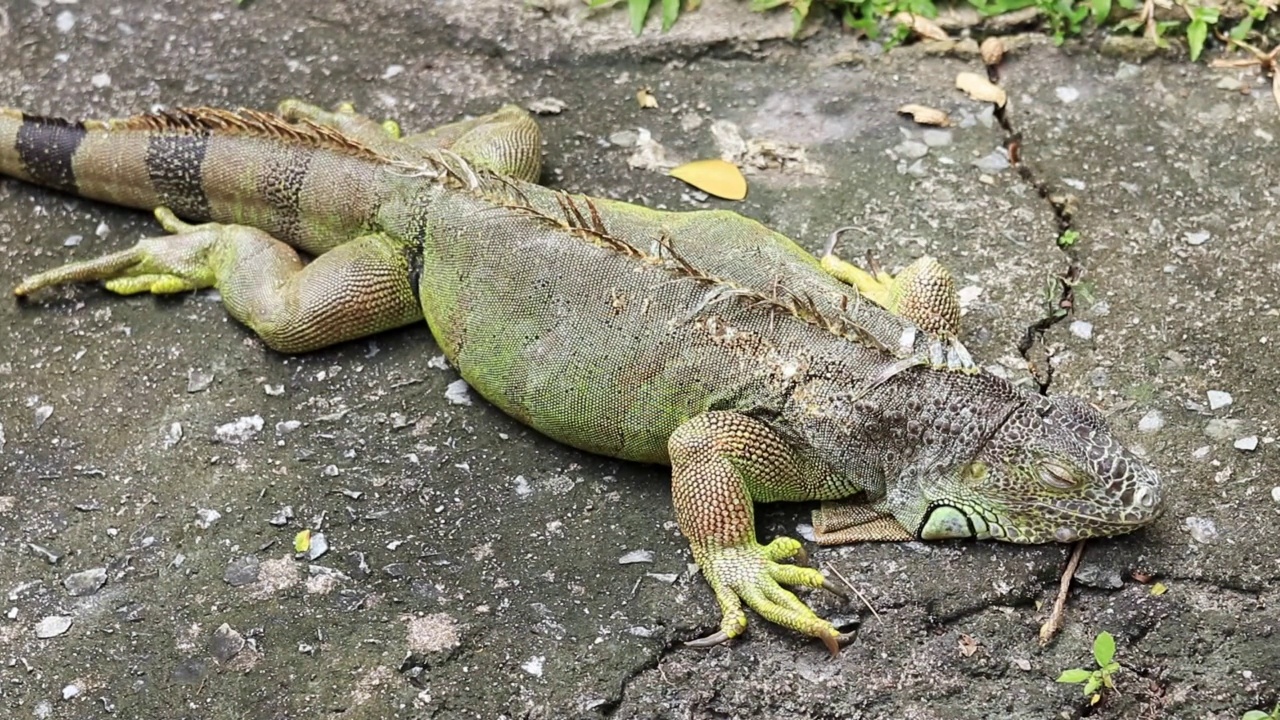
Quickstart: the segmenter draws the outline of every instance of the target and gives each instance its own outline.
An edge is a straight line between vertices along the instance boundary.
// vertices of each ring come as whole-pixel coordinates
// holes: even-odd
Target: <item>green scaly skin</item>
[[[1037,396],[975,369],[958,342],[958,307],[949,275],[925,257],[896,279],[848,265],[829,252],[820,262],[783,236],[729,211],[671,213],[539,187],[540,137],[535,121],[515,106],[409,138],[344,106],[332,112],[287,100],[276,114],[201,108],[102,122],[67,123],[0,109],[0,173],[104,201],[153,210],[170,236],[26,278],[14,291],[20,297],[63,282],[103,281],[115,293],[171,293],[215,286],[231,314],[280,352],[303,352],[425,319],[440,346],[470,384],[502,410],[559,441],[599,454],[671,466],[678,522],[724,614],[719,631],[696,644],[711,644],[739,635],[746,626],[744,603],[769,620],[818,638],[835,654],[839,633],[783,585],[834,589],[819,571],[783,562],[803,552],[793,538],[758,544],[753,525],[753,502],[829,500],[815,516],[820,542],[987,537],[1023,543],[1075,540],[1127,532],[1153,521],[1161,505],[1158,474],[1115,440],[1098,412],[1075,398]]]

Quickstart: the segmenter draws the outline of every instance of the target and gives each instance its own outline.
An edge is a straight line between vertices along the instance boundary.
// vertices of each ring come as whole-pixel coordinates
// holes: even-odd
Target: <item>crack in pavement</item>
[[[1026,361],[1041,394],[1047,394],[1053,378],[1051,353],[1044,342],[1044,337],[1049,329],[1068,317],[1074,304],[1074,287],[1086,271],[1071,246],[1062,242],[1062,238],[1075,231],[1072,219],[1077,209],[1075,195],[1057,192],[1024,161],[1022,132],[1014,126],[1005,104],[994,106],[994,116],[1005,134],[1005,146],[1011,166],[1016,170],[1019,178],[1035,191],[1038,196],[1050,205],[1059,233],[1054,239],[1055,245],[1067,260],[1066,269],[1054,274],[1046,296],[1047,314],[1029,324],[1026,328],[1017,348],[1020,356]],[[993,83],[998,81],[996,66],[988,66],[988,74]],[[1032,360],[1032,350],[1038,343],[1043,356]]]

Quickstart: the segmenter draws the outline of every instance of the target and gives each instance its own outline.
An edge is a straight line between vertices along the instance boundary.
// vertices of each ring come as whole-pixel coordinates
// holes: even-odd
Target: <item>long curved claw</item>
[[[732,639],[724,630],[719,630],[714,633],[705,637],[683,642],[685,646],[703,649],[714,647],[727,642]]]

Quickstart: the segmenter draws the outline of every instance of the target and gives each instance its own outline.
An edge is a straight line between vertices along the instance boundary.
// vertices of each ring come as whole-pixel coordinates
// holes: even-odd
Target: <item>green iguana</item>
[[[1023,543],[1064,542],[1131,531],[1155,519],[1162,499],[1158,474],[1114,439],[1102,415],[1077,398],[1037,395],[975,368],[958,341],[959,308],[950,275],[926,257],[895,278],[853,267],[828,252],[820,261],[761,224],[728,211],[666,212],[540,187],[541,138],[534,119],[515,106],[407,138],[343,105],[334,112],[287,100],[275,115],[248,110],[176,109],[121,120],[73,122],[0,110],[0,173],[86,197],[154,211],[169,236],[142,240],[129,249],[28,277],[14,291],[19,297],[62,283],[99,280],[113,293],[175,293],[215,286],[229,312],[280,353],[304,352],[426,319],[441,349],[473,388],[512,417],[565,444],[621,459],[670,465],[677,521],[723,613],[719,631],[691,644],[710,645],[738,636],[747,624],[743,602],[770,621],[821,639],[836,654],[840,634],[783,585],[835,589],[818,570],[782,562],[804,553],[795,538],[756,542],[753,502],[832,500],[814,515],[820,543],[974,537]]]

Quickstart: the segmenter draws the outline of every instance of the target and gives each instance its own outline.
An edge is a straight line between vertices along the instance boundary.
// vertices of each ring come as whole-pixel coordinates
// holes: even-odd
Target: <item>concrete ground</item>
[[[1156,525],[1131,537],[1089,543],[1059,637],[1045,648],[1036,641],[1070,548],[966,543],[875,545],[811,550],[816,562],[848,579],[875,609],[817,594],[809,600],[856,635],[835,661],[813,642],[754,619],[744,640],[703,652],[681,644],[714,629],[719,614],[674,525],[665,471],[586,455],[546,440],[483,403],[453,404],[445,395],[455,379],[423,325],[298,358],[275,355],[227,317],[211,295],[121,299],[89,286],[48,293],[29,303],[0,302],[0,714],[14,718],[564,718],[1234,718],[1280,701],[1280,337],[1278,109],[1253,71],[1216,71],[1174,59],[1135,65],[1083,48],[1024,42],[1000,70],[1011,101],[1006,125],[952,88],[957,71],[983,69],[965,52],[936,56],[914,46],[883,54],[826,26],[799,45],[787,41],[788,17],[749,15],[739,3],[712,3],[665,36],[630,37],[620,10],[586,17],[578,2],[276,3],[10,0],[0,6],[0,103],[67,117],[119,116],[165,103],[266,107],[289,95],[328,105],[343,100],[416,129],[511,102],[564,106],[544,119],[548,184],[668,208],[733,207],[817,249],[831,229],[847,224],[846,258],[871,249],[892,266],[928,251],[954,268],[971,300],[966,341],[984,363],[1023,376],[1026,358],[1054,392],[1078,393],[1105,409],[1119,433],[1164,472],[1168,509]],[[43,268],[125,247],[158,229],[146,215],[83,201],[0,180],[0,287]],[[628,165],[646,131],[673,162],[719,154],[710,128],[723,120],[776,149],[741,204],[706,199],[659,172]],[[1089,643],[1103,629],[1115,634],[1122,671],[1097,707],[1055,678],[1063,669],[1090,666]],[[908,101],[948,110],[958,125],[929,135],[894,111]],[[1019,342],[1064,299],[1057,277],[1075,268],[1072,312],[1020,353]],[[809,508],[777,505],[759,513],[760,536],[796,533]],[[327,553],[295,558],[294,536],[305,527],[324,534]],[[1019,134],[1025,174],[1001,162],[1008,135]],[[1080,234],[1065,252],[1054,243],[1065,224]],[[660,107],[639,109],[635,92],[648,86]]]

